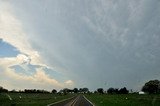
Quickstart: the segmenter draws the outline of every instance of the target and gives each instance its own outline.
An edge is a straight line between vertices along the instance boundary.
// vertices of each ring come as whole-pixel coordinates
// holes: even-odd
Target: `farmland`
[[[158,95],[151,94],[153,95],[146,94],[144,95],[132,94],[100,94],[96,93],[98,94],[83,94],[96,106],[160,106],[160,95],[156,94]],[[75,96],[76,94],[59,95],[59,94],[35,93],[1,93],[0,96],[0,106],[45,106],[48,104],[52,103],[68,98]]]
[[[28,94],[30,93],[0,93],[0,106],[46,106],[48,104],[59,101],[64,99],[69,98],[73,96],[75,95],[73,94],[62,95],[54,94],[50,94],[32,93]]]
[[[115,94],[111,95],[107,94],[86,94],[88,95],[84,95],[94,104],[96,105],[94,106],[160,106],[160,95],[146,95],[130,94]]]

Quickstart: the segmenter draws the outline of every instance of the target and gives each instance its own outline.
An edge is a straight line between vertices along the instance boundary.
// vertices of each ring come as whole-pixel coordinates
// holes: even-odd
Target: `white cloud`
[[[23,73],[18,73],[13,69],[10,68],[11,66],[25,64],[39,65],[47,68],[50,67],[45,64],[44,63],[41,56],[40,56],[38,51],[34,50],[30,44],[29,39],[26,32],[23,29],[23,24],[17,18],[13,13],[11,5],[6,1],[0,1],[0,38],[4,40],[3,41],[8,43],[12,45],[17,48],[20,52],[16,57],[6,57],[0,58],[0,65],[1,73],[0,75],[1,79],[0,84],[11,88],[8,89],[15,89],[13,88],[21,89],[29,87],[34,88],[38,88],[51,89],[55,88],[59,89],[64,87],[64,85],[66,86],[69,84],[70,86],[70,83],[62,83],[59,82],[50,76],[46,74],[44,70],[41,68],[36,69],[36,73],[33,74],[28,76]],[[7,81],[4,82],[5,78]],[[2,77],[3,75],[3,79]]]
[[[11,8],[11,5],[7,2],[1,1],[0,4],[0,38],[4,39],[2,40],[12,45],[18,49],[22,54],[27,54],[32,61],[30,61],[34,64],[45,64],[42,61],[42,60],[38,52],[39,51],[34,50],[30,44],[29,41],[29,37],[28,39],[27,34],[23,29],[23,24],[18,20],[16,16],[15,17]]]
[[[68,80],[64,83],[66,84],[73,85],[73,81],[72,80]]]
[[[71,80],[67,80],[66,82],[65,80],[64,86],[66,87],[73,88],[74,86],[74,82]]]
[[[64,83],[59,82],[53,78],[51,78],[51,76],[46,74],[44,70],[42,69],[44,68],[36,68],[36,72],[34,74],[30,75],[26,75],[22,73],[19,73],[15,72],[15,70],[11,68],[10,67],[15,65],[23,63],[26,58],[24,55],[18,55],[17,57],[7,58],[0,58],[0,63],[1,61],[0,66],[2,71],[1,74],[2,72],[1,76],[3,73],[3,77],[5,77],[5,79],[11,79],[6,82],[5,83],[1,82],[0,83],[5,86],[10,86],[12,87],[8,89],[13,89],[13,88],[17,89],[32,88],[39,88],[46,89],[50,90],[54,88],[59,89],[63,88],[68,86],[69,88],[72,84],[73,86],[73,81],[69,80]],[[13,86],[9,85],[11,84],[9,83],[14,84]]]
[[[24,86],[22,87],[26,87],[24,88],[29,87],[34,88],[35,86],[39,86],[41,88],[50,89],[50,90],[54,88],[59,89],[63,87],[62,84],[59,83],[59,82],[52,78],[50,78],[50,76],[45,73],[42,69],[37,69],[36,73],[34,75],[30,76],[25,75],[21,73],[17,73],[13,70],[11,69],[9,69],[5,72],[6,76],[7,77],[8,77],[17,82],[20,82],[16,85],[18,86],[20,84]],[[23,83],[23,82],[27,82],[24,84]],[[29,85],[31,86],[28,86]]]
[[[17,59],[21,61],[21,63],[30,63],[31,59],[25,55],[23,54],[19,54],[17,57]]]

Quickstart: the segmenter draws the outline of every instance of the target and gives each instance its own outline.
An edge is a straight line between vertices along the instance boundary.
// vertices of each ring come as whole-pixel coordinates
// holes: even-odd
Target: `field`
[[[86,97],[96,106],[160,106],[160,95],[147,95],[129,94],[110,95],[108,94],[85,94]],[[64,99],[69,98],[73,96],[75,96],[75,94],[60,95],[56,94],[43,94],[33,93],[29,94],[25,93],[1,93],[0,96],[0,106],[45,106],[48,104],[56,102]]]
[[[40,94],[32,93],[34,94],[18,93],[0,93],[0,106],[46,106],[48,104],[59,101],[64,99],[69,98],[73,96],[75,95],[73,94],[64,95],[52,94]],[[13,100],[10,100],[11,99]]]
[[[94,106],[160,106],[160,95],[145,95],[131,94],[115,95],[99,94],[86,94],[88,95],[84,95],[94,104],[96,105]]]

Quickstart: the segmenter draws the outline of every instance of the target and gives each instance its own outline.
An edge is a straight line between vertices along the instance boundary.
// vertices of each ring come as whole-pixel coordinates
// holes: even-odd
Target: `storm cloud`
[[[21,22],[23,29],[26,33],[28,43],[30,44],[31,48],[38,52],[38,53],[45,64],[63,75],[57,79],[62,80],[62,77],[74,81],[75,87],[88,87],[91,89],[95,89],[98,87],[103,87],[106,89],[109,87],[121,87],[125,86],[131,89],[138,90],[147,80],[154,79],[160,79],[160,19],[160,0],[87,0],[24,0],[13,0],[15,1],[8,0],[7,3],[9,3],[15,17]],[[50,73],[49,76],[54,76],[55,73]]]

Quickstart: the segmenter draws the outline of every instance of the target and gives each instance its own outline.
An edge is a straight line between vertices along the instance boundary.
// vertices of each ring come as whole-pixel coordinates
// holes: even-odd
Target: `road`
[[[64,101],[54,104],[48,105],[49,106],[93,106],[93,104],[89,101],[82,95],[79,95],[75,97],[74,98],[68,99]]]

